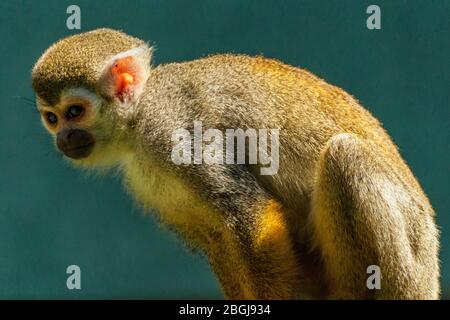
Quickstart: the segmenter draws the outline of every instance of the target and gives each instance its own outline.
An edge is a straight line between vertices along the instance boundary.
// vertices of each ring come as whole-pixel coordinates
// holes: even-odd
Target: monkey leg
[[[376,145],[350,134],[339,134],[332,138],[322,153],[317,170],[312,202],[311,223],[314,243],[322,254],[329,290],[329,298],[358,299],[436,299],[439,295],[437,250],[437,232],[433,221],[432,210],[416,187],[406,183],[408,172],[403,170],[402,163],[398,168],[388,163],[382,152]],[[367,283],[368,277],[367,268],[372,265],[378,266],[381,274],[381,289],[369,289]]]

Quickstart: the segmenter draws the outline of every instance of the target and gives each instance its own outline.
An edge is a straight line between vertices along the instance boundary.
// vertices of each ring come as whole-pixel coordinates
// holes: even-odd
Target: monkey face
[[[59,103],[51,106],[38,99],[38,107],[41,114],[43,123],[49,132],[54,135],[57,148],[67,157],[75,160],[84,159],[91,155],[96,144],[96,140],[92,132],[95,131],[98,114],[98,110],[100,107],[99,98],[88,91],[79,88],[75,90],[68,90],[63,93]]]
[[[117,131],[118,127],[114,112],[114,106],[108,103],[93,91],[80,87],[65,90],[56,104],[50,105],[38,97],[37,102],[38,108],[41,114],[42,121],[44,126],[54,137],[56,146],[60,152],[66,156],[74,165],[85,167],[108,167],[113,166],[122,160],[128,155],[129,151],[125,143],[122,143],[121,136]]]

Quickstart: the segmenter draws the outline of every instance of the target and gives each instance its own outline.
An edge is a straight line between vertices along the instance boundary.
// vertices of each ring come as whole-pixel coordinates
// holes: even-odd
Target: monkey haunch
[[[143,41],[113,30],[101,29],[63,39],[48,49],[34,66],[32,79],[44,125],[56,138],[57,147],[75,164],[86,167],[120,167],[127,185],[133,195],[147,207],[157,209],[162,220],[180,233],[189,244],[204,250],[228,298],[294,298],[300,296],[323,298],[435,299],[439,297],[438,237],[433,210],[425,194],[381,125],[346,92],[301,69],[260,57],[218,55],[190,62],[150,67],[151,49]],[[177,128],[188,128],[200,120],[205,128],[276,128],[280,130],[280,161],[278,173],[272,176],[259,175],[260,164],[244,165],[211,164],[179,166],[171,162],[172,134]],[[366,270],[369,265],[378,265],[381,271],[381,290],[369,290],[366,285]]]

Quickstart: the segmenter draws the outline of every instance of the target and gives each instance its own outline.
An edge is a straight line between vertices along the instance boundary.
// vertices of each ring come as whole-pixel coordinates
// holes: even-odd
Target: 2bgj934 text
[[[181,306],[179,310],[179,315],[202,315],[208,318],[215,314],[225,315],[240,315],[244,316],[259,315],[270,315],[271,311],[270,309],[270,305],[248,304],[243,304],[239,305],[235,304],[225,304],[221,307],[207,306],[198,306],[186,304],[185,306]]]

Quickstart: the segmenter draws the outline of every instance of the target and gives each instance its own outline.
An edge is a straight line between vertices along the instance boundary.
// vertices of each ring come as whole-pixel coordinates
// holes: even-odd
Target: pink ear
[[[147,81],[150,70],[150,57],[151,51],[147,48],[136,48],[120,54],[112,58],[111,62],[108,63],[99,81],[99,87],[101,94],[110,100],[117,100],[122,103],[127,102],[132,102],[139,98]]]
[[[113,65],[110,70],[111,75],[112,79],[113,88],[113,94],[122,101],[126,96],[126,94],[133,90],[133,85],[135,85],[140,81],[138,72],[136,72],[135,59],[131,56],[129,56],[124,58],[118,59]]]

